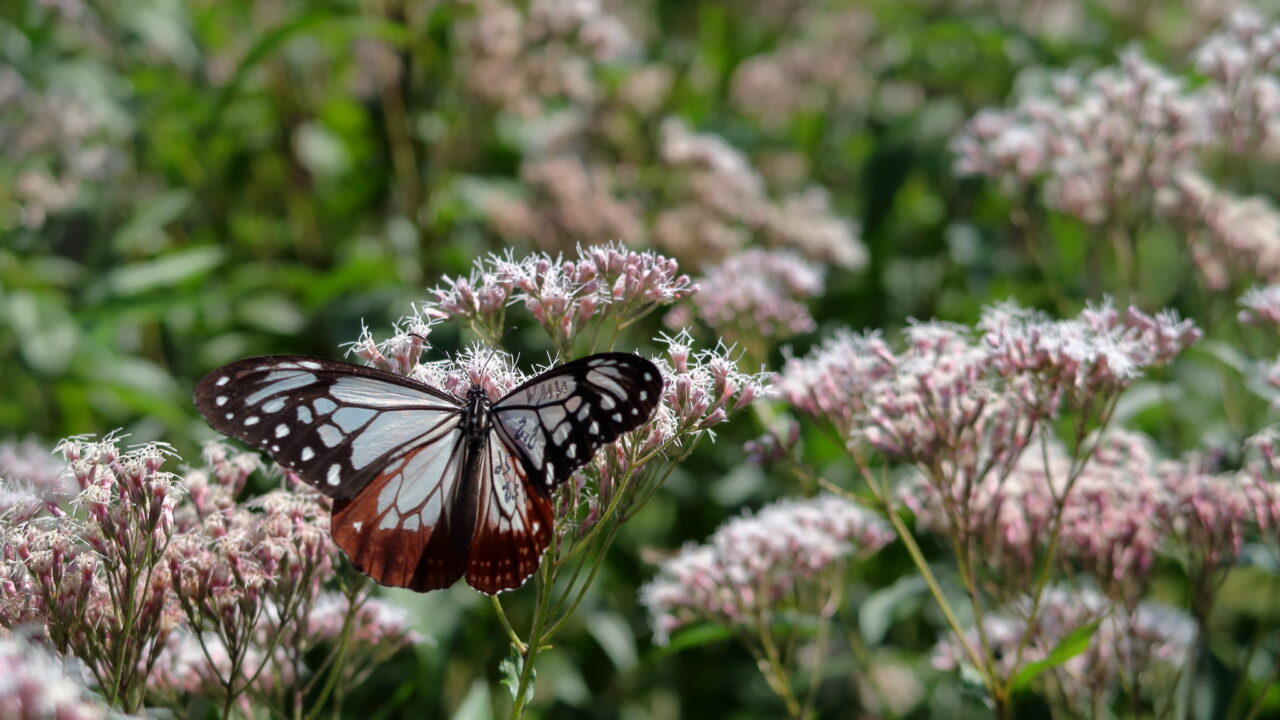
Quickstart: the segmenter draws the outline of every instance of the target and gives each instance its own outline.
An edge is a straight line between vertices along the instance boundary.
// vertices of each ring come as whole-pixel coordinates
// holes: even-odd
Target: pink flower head
[[[819,295],[823,289],[822,270],[793,252],[781,251],[748,250],[710,268],[699,282],[694,304],[701,319],[730,341],[742,341],[748,338],[774,340],[813,330],[817,325],[801,301]]]
[[[641,590],[641,599],[649,608],[657,641],[664,644],[674,630],[695,621],[709,621],[737,627],[770,622],[771,614],[795,600],[797,587],[815,583],[821,575],[839,570],[853,556],[874,553],[894,538],[891,528],[872,512],[835,496],[823,495],[812,499],[779,501],[752,515],[744,515],[725,524],[703,545],[687,547],[662,565],[657,576]],[[802,608],[812,612],[831,612],[831,608]]]
[[[1169,670],[1167,676],[1176,677],[1174,670],[1182,667],[1197,637],[1195,622],[1181,610],[1145,600],[1131,610],[1115,606],[1106,596],[1091,590],[1049,588],[1043,594],[1037,616],[1029,619],[1031,600],[1024,597],[1009,603],[1001,611],[987,615],[981,620],[1001,672],[1008,675],[1019,658],[1023,664],[1046,659],[1066,635],[1092,621],[1100,621],[1086,651],[1064,662],[1060,669],[1052,670],[1068,704],[1083,713],[1100,697],[1105,698],[1121,689],[1122,676],[1133,668],[1151,678],[1137,684],[1139,688],[1148,689],[1165,679],[1160,670]],[[935,666],[946,671],[967,662],[967,657],[954,636],[938,645],[933,660]],[[1028,623],[1034,627],[1028,645],[1019,652]],[[968,632],[968,643],[977,645],[977,630]]]

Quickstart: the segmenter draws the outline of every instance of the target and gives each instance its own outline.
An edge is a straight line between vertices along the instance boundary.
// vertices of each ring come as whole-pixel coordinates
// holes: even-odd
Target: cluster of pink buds
[[[1230,153],[1252,155],[1280,135],[1280,84],[1275,73],[1280,64],[1280,25],[1267,23],[1254,9],[1242,6],[1233,11],[1220,31],[1207,38],[1195,51],[1195,67],[1210,80],[1201,89],[1215,143]]]
[[[1176,677],[1193,647],[1198,632],[1194,621],[1182,611],[1146,600],[1131,611],[1114,605],[1105,595],[1089,590],[1050,588],[1043,593],[1028,644],[1022,647],[1032,603],[1028,597],[1011,602],[1000,612],[989,614],[982,619],[987,641],[999,667],[1006,676],[1025,664],[1045,659],[1069,633],[1094,621],[1100,622],[1085,651],[1069,659],[1059,667],[1050,670],[1065,695],[1063,699],[1074,712],[1084,712],[1116,693],[1127,682],[1131,691],[1144,690],[1154,695],[1174,689],[1157,685],[1163,677]],[[941,669],[954,669],[968,660],[959,643],[953,638],[943,642],[935,649],[934,665]],[[976,630],[968,632],[969,642],[976,646],[979,640]],[[1141,677],[1126,675],[1135,672]]]
[[[1239,299],[1239,303],[1244,309],[1239,312],[1238,319],[1241,323],[1269,328],[1273,331],[1280,330],[1280,284],[1273,284],[1262,287],[1256,287],[1249,290]]]
[[[33,441],[0,443],[0,515],[11,523],[18,524],[42,512],[58,513],[60,505],[69,499],[76,489],[70,479],[62,475],[62,466],[49,451]]]
[[[834,612],[824,592],[813,592],[823,577],[838,574],[852,557],[874,553],[893,539],[892,529],[871,511],[835,496],[825,495],[810,499],[782,501],[724,524],[705,544],[687,547],[662,565],[657,576],[641,590],[642,599],[649,609],[657,642],[666,642],[672,632],[693,622],[706,621],[738,628],[767,627],[777,612],[789,607],[824,616]]]
[[[1152,207],[1157,190],[1169,185],[1177,175],[1193,166],[1196,150],[1205,141],[1203,105],[1176,78],[1132,50],[1123,53],[1117,66],[1105,68],[1083,79],[1068,74],[1054,78],[1052,95],[1030,97],[1008,111],[987,110],[978,114],[952,144],[957,156],[956,171],[963,175],[980,175],[998,179],[1011,193],[1044,179],[1046,202],[1055,209],[1093,224],[1114,221],[1132,210]]]
[[[820,295],[824,286],[822,269],[790,251],[770,251],[755,249],[737,254],[707,270],[700,280],[693,301],[698,316],[729,343],[755,349],[752,358],[763,363],[764,354],[773,342],[816,329],[815,321],[802,301]]]
[[[517,261],[510,255],[491,255],[481,260],[470,278],[446,280],[446,286],[432,291],[436,299],[428,312],[465,321],[490,344],[498,344],[503,330],[506,306],[521,302],[551,338],[558,351],[567,352],[576,336],[592,324],[608,320],[624,327],[659,306],[673,303],[693,292],[692,280],[680,273],[674,260],[653,253],[631,251],[619,243],[578,248],[577,257],[569,260],[538,253]]]
[[[1263,196],[1240,197],[1214,186],[1209,180],[1195,173],[1183,173],[1176,178],[1164,197],[1164,214],[1185,232],[1192,260],[1204,283],[1211,289],[1222,290],[1257,281],[1268,283],[1280,282],[1280,212],[1270,200]]]
[[[87,689],[81,670],[70,663],[58,659],[20,635],[0,638],[0,708],[6,720],[103,720],[109,717],[118,717]]]

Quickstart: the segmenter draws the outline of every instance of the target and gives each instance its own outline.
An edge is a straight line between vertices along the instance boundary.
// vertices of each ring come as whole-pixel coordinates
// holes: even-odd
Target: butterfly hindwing
[[[214,428],[265,451],[281,464],[327,495],[339,499],[351,499],[376,477],[388,460],[426,436],[443,436],[458,426],[462,410],[456,398],[398,375],[359,365],[302,356],[268,356],[237,361],[212,372],[201,381],[195,391],[195,405]]]
[[[349,557],[354,566],[381,584],[423,591],[448,587],[461,577],[467,564],[468,546],[475,521],[474,489],[470,487],[460,430],[454,429],[451,437],[420,444],[389,461],[364,490],[352,499],[335,501],[331,526],[333,538]]]
[[[491,431],[477,472],[479,507],[466,573],[467,583],[476,589],[489,594],[521,586],[537,569],[543,552],[549,544],[554,521],[551,501],[548,497],[533,491],[520,461],[495,432]]]
[[[636,355],[624,353],[601,353],[567,363],[539,375],[510,392],[493,406],[494,425],[519,456],[535,491],[545,494],[568,479],[576,469],[589,461],[599,447],[650,420],[661,398],[663,387],[662,375],[654,364]]]

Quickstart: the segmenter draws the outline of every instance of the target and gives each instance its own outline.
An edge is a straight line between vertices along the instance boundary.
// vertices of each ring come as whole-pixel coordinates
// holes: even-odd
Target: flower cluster
[[[11,523],[18,524],[43,511],[51,511],[76,492],[71,478],[62,476],[62,466],[49,451],[33,441],[0,443],[0,516]]]
[[[113,437],[97,442],[73,437],[59,447],[79,492],[69,501],[48,514],[5,529],[5,581],[0,583],[0,622],[9,628],[21,623],[36,623],[56,651],[82,659],[109,700],[133,711],[142,705],[147,667],[154,662],[174,621],[168,605],[169,587],[167,576],[154,572],[174,533],[174,509],[182,493],[177,478],[161,469],[170,450],[154,443],[122,453]]]
[[[1054,418],[1064,406],[1097,413],[1146,368],[1166,362],[1200,336],[1192,324],[1166,312],[1152,318],[1133,307],[1123,314],[1106,304],[1087,308],[1078,318],[1057,322],[1035,312],[1005,304],[986,309],[977,327],[982,334],[976,339],[968,328],[938,322],[913,324],[905,331],[906,349],[897,353],[879,335],[836,334],[805,359],[789,359],[777,387],[796,408],[832,423],[851,440],[864,443],[888,455],[952,477],[960,486],[970,487],[990,471],[1002,468],[1007,471],[1021,454],[1037,424]]]
[[[27,80],[13,65],[0,69],[0,141],[6,148],[6,164],[0,170],[0,218],[17,217],[25,228],[39,229],[50,216],[70,208],[86,185],[104,180],[112,175],[119,164],[116,154],[102,137],[106,123],[101,111],[79,94],[58,89],[42,90],[30,86]]]
[[[834,496],[824,495],[813,499],[780,501],[761,510],[726,523],[703,545],[687,547],[662,565],[657,576],[642,589],[642,598],[650,612],[657,641],[666,642],[673,631],[696,621],[709,621],[737,628],[759,628],[768,624],[779,609],[801,604],[800,610],[829,615],[835,608],[825,606],[828,599],[819,593],[815,604],[798,602],[825,577],[837,579],[846,562],[856,555],[873,553],[891,541],[894,535],[886,523],[869,510]]]
[[[1009,466],[1023,448],[1032,423],[1053,418],[1064,403],[1082,410],[1097,404],[1098,396],[1112,398],[1148,367],[1164,364],[1199,338],[1198,328],[1170,312],[1151,316],[1133,307],[1123,313],[1108,304],[1088,307],[1075,319],[1059,320],[1010,304],[988,307],[978,324],[979,338],[966,328],[946,323],[915,323],[905,330],[906,350],[896,351],[877,334],[838,333],[803,359],[788,360],[777,387],[797,409],[829,421],[852,439],[860,439],[890,455],[935,466],[948,459],[967,457],[974,466]]]
[[[659,214],[654,225],[653,240],[674,255],[702,264],[722,260],[746,246],[754,233],[771,245],[794,248],[808,258],[855,269],[866,264],[866,250],[858,239],[855,224],[832,213],[826,193],[814,186],[776,202],[768,196],[764,179],[743,154],[716,135],[692,132],[681,120],[670,118],[662,123],[659,153],[681,200]]]
[[[1132,306],[1121,312],[1109,302],[1087,306],[1076,319],[1055,321],[1042,314],[1007,303],[987,308],[978,324],[985,351],[996,372],[1006,379],[1033,378],[1032,382],[1018,386],[1022,403],[1047,417],[1057,414],[1060,403],[1073,410],[1088,410],[1098,397],[1112,397],[1139,377],[1145,369],[1166,364],[1202,336],[1191,320],[1182,320],[1172,311],[1166,310],[1151,316]]]
[[[0,704],[5,718],[12,720],[98,720],[116,716],[89,692],[78,672],[21,636],[17,635],[10,637],[0,637]]]
[[[1207,38],[1194,53],[1195,68],[1209,80],[1201,90],[1215,144],[1233,154],[1250,155],[1274,142],[1280,130],[1280,83],[1274,73],[1280,68],[1280,25],[1268,25],[1254,9],[1242,7],[1232,12],[1221,30]]]
[[[1047,205],[1089,223],[1100,224],[1127,218],[1129,209],[1153,207],[1156,192],[1194,164],[1194,152],[1204,141],[1204,114],[1200,103],[1183,88],[1183,83],[1133,50],[1122,54],[1118,66],[1104,68],[1083,79],[1073,75],[1060,75],[1053,80],[1053,95],[1027,98],[1011,110],[984,110],[974,117],[954,142],[957,173],[996,178],[1011,192],[1044,179]]]
[[[307,667],[305,657],[318,643],[335,640],[318,629],[333,618],[315,614],[324,581],[333,575],[339,554],[328,533],[328,501],[296,484],[247,501],[238,500],[250,476],[262,466],[256,456],[213,443],[205,448],[205,464],[179,478],[163,469],[172,451],[156,443],[121,451],[118,439],[71,438],[60,446],[66,465],[59,475],[77,491],[53,495],[31,515],[5,517],[0,526],[4,549],[0,564],[0,627],[23,629],[65,656],[79,658],[108,703],[134,713],[150,700],[173,702],[188,694],[232,704],[247,702],[245,692],[276,692],[285,704],[285,691]],[[385,649],[415,640],[386,608],[363,608],[368,599],[361,596],[342,622],[350,626],[349,652],[384,660]],[[37,479],[37,468],[22,473]]]
[[[474,18],[460,30],[466,51],[461,61],[465,85],[474,96],[519,115],[533,116],[542,112],[546,103],[564,98],[579,103],[589,101],[599,92],[593,73],[593,63],[613,61],[629,53],[634,43],[629,31],[617,18],[602,8],[598,0],[534,0],[522,11],[522,4],[503,0],[483,0],[477,3]]]
[[[694,291],[690,278],[680,274],[676,261],[654,253],[633,251],[618,243],[578,248],[576,258],[568,260],[544,254],[532,254],[517,262],[511,255],[492,255],[478,262],[476,269],[469,278],[446,279],[445,285],[432,291],[435,300],[428,309],[437,315],[465,321],[484,339],[496,346],[501,336],[507,305],[521,302],[551,338],[557,350],[566,355],[575,337],[593,323],[611,321],[623,328],[659,306],[673,303]]]
[[[1244,308],[1238,315],[1239,321],[1245,324],[1264,326],[1274,330],[1280,329],[1280,284],[1273,284],[1263,287],[1256,287],[1249,290],[1240,297],[1239,304]]]
[[[819,295],[823,289],[823,276],[821,268],[788,251],[771,251],[755,249],[737,254],[707,270],[704,276],[698,280],[698,288],[693,298],[698,317],[714,329],[727,342],[745,347],[764,342],[781,340],[793,335],[814,330],[816,325],[808,310],[801,301]],[[751,355],[756,361],[764,361],[762,348]]]
[[[876,30],[874,18],[864,7],[842,7],[832,8],[823,3],[811,3],[798,10],[795,30],[787,34],[785,42],[771,52],[751,57],[739,65],[731,80],[731,97],[736,107],[745,114],[756,118],[769,129],[776,130],[786,126],[795,116],[821,112],[841,116],[863,108],[876,79],[868,62],[868,48]]]
[[[987,615],[982,620],[984,630],[1002,671],[1007,675],[1025,663],[1044,659],[1072,631],[1094,621],[1099,622],[1087,649],[1051,671],[1057,678],[1068,705],[1078,711],[1098,706],[1093,703],[1118,691],[1122,684],[1138,679],[1125,674],[1134,672],[1148,677],[1162,669],[1180,669],[1192,650],[1197,631],[1194,621],[1180,610],[1145,600],[1131,611],[1116,607],[1103,595],[1094,591],[1053,588],[1045,591],[1035,618],[1028,618],[1032,604],[1028,597],[1009,603],[1003,611]],[[953,669],[967,660],[958,642],[953,638],[941,643],[935,650],[934,664],[941,669]],[[1019,652],[1029,621],[1033,627],[1027,646]],[[1152,683],[1149,677],[1137,686],[1151,690]]]
[[[1262,196],[1242,198],[1219,189],[1199,175],[1187,173],[1177,177],[1164,202],[1166,216],[1186,230],[1191,257],[1206,286],[1220,291],[1237,284],[1240,277],[1269,283],[1280,282],[1280,211]]]

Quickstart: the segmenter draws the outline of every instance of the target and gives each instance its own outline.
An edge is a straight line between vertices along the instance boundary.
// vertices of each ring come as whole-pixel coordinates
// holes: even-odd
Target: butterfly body
[[[381,583],[423,591],[447,587],[463,576],[475,588],[489,594],[520,586],[537,567],[555,524],[550,491],[565,481],[603,445],[650,420],[662,393],[662,379],[655,365],[635,355],[607,352],[564,364],[537,376],[493,402],[483,387],[474,383],[463,399],[406,377],[368,367],[302,356],[272,356],[238,361],[212,372],[196,388],[195,404],[214,428],[261,448],[299,477],[334,499],[331,534],[356,567]]]

